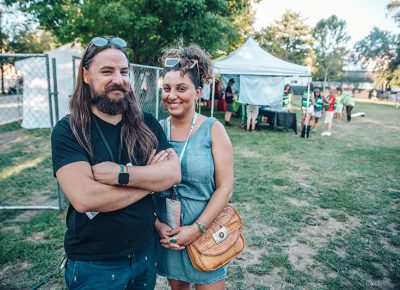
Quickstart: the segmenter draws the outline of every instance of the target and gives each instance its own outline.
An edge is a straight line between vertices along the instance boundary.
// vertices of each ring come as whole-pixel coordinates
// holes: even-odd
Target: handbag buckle
[[[225,240],[228,236],[228,232],[226,228],[227,227],[221,227],[218,231],[212,234],[213,239],[215,240],[216,244],[219,244]]]

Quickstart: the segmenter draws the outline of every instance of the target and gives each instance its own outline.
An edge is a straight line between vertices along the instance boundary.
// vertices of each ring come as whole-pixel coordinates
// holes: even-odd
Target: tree
[[[395,51],[395,41],[396,37],[387,31],[383,31],[376,27],[373,28],[367,37],[357,42],[354,46],[354,52],[353,57],[356,63],[360,63],[364,68],[369,67],[376,71],[384,71],[388,69],[392,58]]]
[[[392,15],[392,16],[395,21],[399,26],[400,28],[400,0],[391,0],[391,2],[386,6],[389,14]]]
[[[55,45],[54,39],[51,34],[42,30],[37,30],[32,20],[27,17],[20,12],[15,5],[6,6],[4,2],[0,0],[0,53],[41,53],[44,51],[52,49]],[[12,63],[16,60],[12,58],[1,57],[0,62],[1,94],[5,94],[4,75],[5,67],[14,64]]]
[[[328,79],[333,80],[340,78],[345,55],[348,53],[346,48],[347,44],[350,39],[346,31],[346,21],[340,19],[335,15],[333,15],[328,18],[320,20],[316,25],[312,33],[314,41],[313,43],[313,47],[315,54],[315,69],[314,77],[317,79],[324,79],[324,89]]]
[[[391,63],[390,64],[390,68],[391,72],[389,78],[389,85],[394,86],[400,86],[400,34],[398,34],[396,38],[395,46],[397,47],[396,50],[395,55],[392,59]],[[392,0],[387,6],[388,11],[400,28],[400,1],[398,0]]]
[[[157,64],[162,49],[166,48],[180,39],[186,44],[194,42],[214,53],[218,51],[229,51],[231,43],[239,43],[242,33],[246,34],[252,23],[252,19],[243,15],[251,9],[251,1],[237,0],[220,0],[216,1],[206,0],[136,0],[114,1],[104,0],[92,1],[70,0],[57,1],[49,0],[18,0],[19,7],[24,11],[30,13],[36,17],[43,28],[53,33],[61,43],[76,41],[87,44],[94,36],[117,36],[126,39],[129,45],[131,61],[136,63]],[[6,0],[10,3],[16,1]]]
[[[309,55],[311,51],[310,42],[311,44],[310,36],[311,30],[304,22],[304,20],[299,13],[288,10],[281,16],[283,17],[279,20],[275,20],[275,24],[262,29],[261,31],[255,34],[255,39],[259,42],[260,46],[266,49],[267,51],[276,56],[295,63],[302,64],[306,64],[306,59]]]
[[[355,63],[360,63],[365,67],[369,67],[378,72],[377,81],[386,83],[390,86],[400,86],[400,34],[393,34],[387,31],[383,31],[376,27],[374,27],[368,35],[368,36],[356,43],[354,47],[353,59]],[[388,12],[398,24],[400,26],[400,0],[392,0],[387,6]]]

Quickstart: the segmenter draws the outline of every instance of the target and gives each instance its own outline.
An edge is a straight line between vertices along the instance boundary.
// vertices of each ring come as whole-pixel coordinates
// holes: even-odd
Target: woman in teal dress
[[[157,263],[158,274],[168,278],[172,290],[190,289],[190,284],[194,284],[197,290],[225,289],[226,266],[211,272],[202,272],[195,269],[192,265],[186,252],[185,247],[199,237],[215,219],[229,201],[232,195],[233,179],[233,151],[231,143],[223,125],[214,118],[208,118],[195,112],[196,101],[200,98],[203,84],[208,83],[212,76],[212,66],[211,57],[204,51],[196,45],[167,50],[161,59],[164,66],[163,77],[162,101],[170,116],[161,122],[171,144],[181,159],[182,181],[170,192],[156,193],[154,197],[158,218],[155,225],[160,237],[159,257]],[[167,219],[167,209],[172,203],[178,212],[180,206],[180,214],[172,211],[168,211],[175,218]]]

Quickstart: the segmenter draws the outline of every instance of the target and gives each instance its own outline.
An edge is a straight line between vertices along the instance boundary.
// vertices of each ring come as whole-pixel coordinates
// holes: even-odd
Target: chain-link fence
[[[143,111],[153,114],[157,119],[165,118],[167,114],[161,104],[161,68],[159,67],[146,66],[137,64],[130,64],[131,72],[131,86],[135,94],[138,98],[140,104]]]
[[[42,54],[0,54],[0,80],[1,84],[0,101],[0,208],[59,208],[60,203],[56,191],[56,180],[52,178],[50,144],[49,140],[51,129],[56,120],[56,114],[58,108],[55,90],[52,90],[51,81],[52,76],[50,68],[50,63],[48,55]]]

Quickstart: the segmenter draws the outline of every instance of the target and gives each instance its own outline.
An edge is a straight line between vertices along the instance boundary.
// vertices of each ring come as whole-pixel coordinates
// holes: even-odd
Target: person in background
[[[220,290],[225,289],[226,266],[222,267],[210,272],[202,272],[195,269],[192,264],[184,247],[191,243],[205,232],[231,198],[233,185],[233,148],[224,126],[213,117],[206,117],[195,112],[195,103],[201,94],[202,88],[212,77],[212,65],[211,56],[195,44],[188,47],[180,47],[166,50],[161,59],[164,67],[163,72],[163,84],[162,101],[170,116],[161,123],[172,146],[180,157],[182,168],[182,182],[174,186],[173,193],[167,192],[155,193],[154,198],[159,222],[155,225],[161,238],[159,246],[159,256],[157,264],[158,273],[167,278],[172,290],[189,290],[193,283],[197,289],[206,290]],[[171,203],[179,205],[180,210],[171,211]],[[168,220],[168,213],[176,213],[176,219]]]
[[[62,189],[70,202],[66,218],[67,228],[64,243],[65,252],[68,258],[65,268],[65,278],[67,289],[154,289],[156,279],[157,237],[154,226],[155,221],[153,200],[151,194],[155,191],[165,190],[181,180],[181,173],[178,156],[171,148],[159,123],[152,115],[141,111],[137,98],[130,87],[129,74],[129,63],[126,50],[127,44],[123,39],[95,37],[90,42],[81,59],[75,88],[70,99],[70,114],[58,121],[51,134],[53,170]]]
[[[314,128],[317,128],[318,126],[319,119],[321,118],[323,109],[323,98],[318,88],[317,87],[314,91],[314,96],[315,104],[313,118],[314,116]]]
[[[294,94],[290,87],[290,84],[286,84],[284,88],[283,99],[283,108],[285,108],[289,111],[287,112],[293,112],[292,107],[292,103],[294,99]]]
[[[221,76],[217,76],[215,80],[214,98],[214,110],[219,110],[219,102],[221,98],[222,83],[220,77]]]
[[[254,132],[255,130],[257,119],[259,112],[259,106],[257,105],[252,105],[248,104],[246,110],[247,115],[246,130],[248,132]],[[251,128],[250,126],[251,124]]]
[[[340,89],[337,89],[336,98],[336,104],[335,115],[335,119],[340,120],[341,120],[343,111],[343,100],[345,96],[345,94],[342,88],[338,88]]]
[[[397,91],[395,96],[396,106],[396,110],[400,105],[400,89],[399,91]]]
[[[308,138],[310,131],[311,127],[310,122],[311,117],[314,111],[315,102],[314,98],[314,94],[313,92],[314,88],[312,83],[311,82],[309,88],[310,90],[308,95],[308,88],[303,92],[302,101],[301,106],[302,104],[302,114],[301,125],[302,129],[300,138],[301,136],[303,139],[306,135]]]
[[[230,120],[233,112],[233,108],[234,98],[232,90],[232,87],[235,82],[233,78],[232,77],[229,81],[227,86],[225,90],[225,99],[226,105],[225,122],[225,126],[231,126]]]
[[[329,95],[326,97],[324,97],[324,105],[325,109],[324,116],[324,122],[326,125],[326,131],[322,132],[321,135],[324,136],[331,136],[332,130],[332,126],[335,109],[336,96],[335,95],[336,90],[335,87],[331,86],[330,89]]]
[[[350,91],[345,91],[345,95],[343,101],[344,104],[346,108],[347,122],[350,122],[351,120],[351,113],[355,105],[355,99],[352,92],[349,90]]]
[[[377,89],[373,89],[371,93],[372,102],[373,101],[377,101],[377,98],[378,94],[376,90]]]

